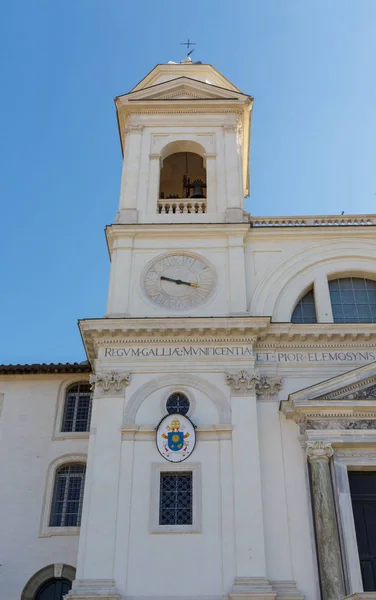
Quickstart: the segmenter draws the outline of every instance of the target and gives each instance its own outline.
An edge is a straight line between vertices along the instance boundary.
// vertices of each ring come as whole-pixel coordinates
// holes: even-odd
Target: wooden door
[[[349,471],[349,479],[358,547],[363,583],[364,591],[376,591],[376,471]]]

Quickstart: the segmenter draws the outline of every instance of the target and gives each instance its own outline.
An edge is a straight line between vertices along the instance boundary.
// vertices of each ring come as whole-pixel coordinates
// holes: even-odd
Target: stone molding
[[[306,447],[306,453],[309,461],[311,462],[319,460],[323,460],[328,461],[332,457],[334,452],[332,447],[330,443],[319,441],[314,442],[309,442]]]
[[[230,424],[219,424],[217,425],[205,425],[197,426],[196,431],[197,440],[203,441],[222,440],[227,440],[232,438],[232,434],[233,426]],[[123,425],[122,429],[121,429],[123,441],[155,441],[155,425],[138,425],[130,424],[128,425]]]
[[[121,373],[116,371],[109,372],[99,372],[94,375],[90,375],[90,383],[92,387],[93,392],[99,388],[100,392],[105,395],[122,395],[124,391],[125,387],[129,385],[131,379],[131,375],[129,372],[125,372]]]
[[[84,580],[76,579],[73,584],[72,588],[69,593],[65,596],[66,600],[120,600],[120,597],[117,593],[115,586],[115,581],[111,579],[88,579]]]
[[[244,600],[248,599],[257,600],[276,600],[277,593],[273,588],[270,581],[268,579],[260,577],[236,577],[231,591],[229,595],[230,600]]]
[[[237,372],[226,372],[225,374],[226,382],[230,387],[233,392],[239,395],[249,392],[255,393],[257,397],[272,399],[282,388],[282,377],[275,377],[261,376],[257,370],[251,371],[245,370],[241,370]]]
[[[74,581],[76,573],[76,569],[72,566],[64,564],[51,564],[39,570],[29,579],[24,588],[21,595],[21,600],[34,600],[38,589],[46,582],[52,578],[65,578],[72,582]]]

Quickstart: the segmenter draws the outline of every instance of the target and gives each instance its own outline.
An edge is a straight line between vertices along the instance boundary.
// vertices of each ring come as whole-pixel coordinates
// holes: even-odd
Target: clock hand
[[[179,285],[184,284],[182,285],[186,285],[197,288],[199,287],[199,284],[187,282],[183,281],[179,279],[175,279],[164,276],[161,276],[160,278],[161,280],[173,282]]]

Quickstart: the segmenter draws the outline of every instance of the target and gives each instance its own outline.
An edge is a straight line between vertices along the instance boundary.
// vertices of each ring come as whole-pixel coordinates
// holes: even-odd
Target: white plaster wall
[[[67,454],[87,454],[87,439],[69,440],[52,440],[59,388],[63,381],[72,381],[72,376],[62,376],[5,377],[0,379],[0,392],[4,393],[4,400],[0,418],[0,513],[1,517],[0,536],[0,558],[1,588],[0,597],[9,600],[19,600],[23,588],[30,577],[38,570],[52,563],[63,563],[76,566],[78,536],[67,536],[39,537],[47,473],[49,465],[55,458]],[[85,376],[79,380],[86,380]]]

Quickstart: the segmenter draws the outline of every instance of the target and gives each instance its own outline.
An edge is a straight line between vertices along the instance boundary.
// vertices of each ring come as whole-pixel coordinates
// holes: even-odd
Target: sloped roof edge
[[[75,362],[73,363],[54,363],[18,364],[14,365],[10,364],[6,365],[4,364],[0,364],[0,375],[41,374],[52,374],[75,373],[90,373],[92,370],[88,361],[84,361],[80,363]]]

